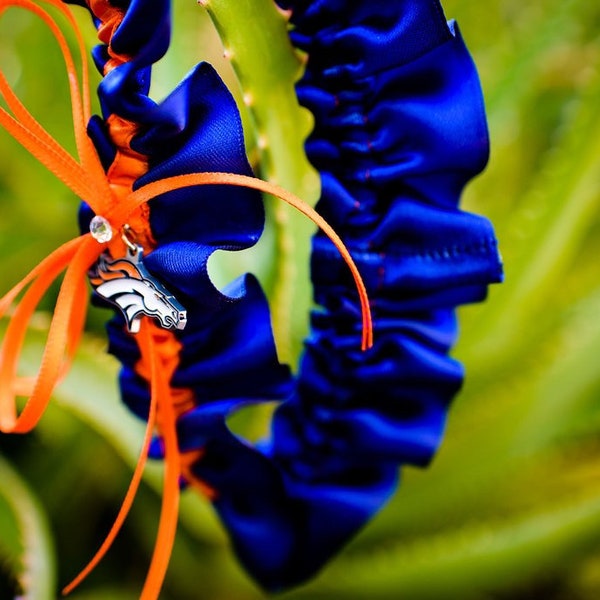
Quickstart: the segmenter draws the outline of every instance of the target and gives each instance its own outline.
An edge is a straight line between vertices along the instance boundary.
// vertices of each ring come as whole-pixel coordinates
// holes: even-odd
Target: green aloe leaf
[[[366,553],[357,553],[345,556],[324,575],[305,590],[285,596],[291,599],[310,598],[314,600],[328,597],[394,599],[429,599],[446,598],[485,599],[491,592],[518,588],[520,583],[535,577],[550,578],[567,570],[573,557],[597,540],[597,531],[600,526],[600,497],[596,494],[589,497],[577,498],[563,505],[544,509],[536,513],[509,519],[486,520],[463,526],[454,530],[406,543],[402,542]]]
[[[234,3],[223,0],[207,0],[202,2],[220,34],[224,47],[224,55],[238,77],[243,104],[249,116],[245,134],[256,141],[255,151],[257,174],[293,192],[313,204],[318,194],[318,178],[307,162],[303,147],[304,141],[312,126],[312,118],[307,111],[299,107],[293,85],[301,73],[301,61],[293,50],[288,37],[285,19],[271,0],[256,0]],[[281,358],[287,362],[296,363],[307,328],[307,317],[311,303],[308,267],[309,242],[313,228],[311,223],[296,215],[278,200],[269,202],[269,226],[273,231],[270,246],[270,256],[259,255],[263,261],[271,264],[272,268],[268,289],[271,299],[273,325]]]
[[[5,512],[0,518],[1,522],[6,521],[6,511],[11,515],[19,538],[10,540],[11,528],[7,522],[2,528],[2,540],[0,544],[0,556],[5,551],[10,551],[12,555],[14,575],[21,588],[20,598],[31,600],[52,600],[55,596],[56,582],[54,549],[47,519],[41,506],[28,485],[6,460],[0,455],[0,511]]]

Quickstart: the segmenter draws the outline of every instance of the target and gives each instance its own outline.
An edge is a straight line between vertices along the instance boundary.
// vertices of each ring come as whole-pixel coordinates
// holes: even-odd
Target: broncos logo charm
[[[89,273],[90,281],[98,295],[121,310],[130,333],[139,332],[141,317],[145,315],[157,319],[164,329],[184,329],[187,321],[187,311],[165,287],[150,274],[143,263],[143,248],[137,244],[128,249],[125,257],[113,260],[106,254],[101,255],[96,265]]]

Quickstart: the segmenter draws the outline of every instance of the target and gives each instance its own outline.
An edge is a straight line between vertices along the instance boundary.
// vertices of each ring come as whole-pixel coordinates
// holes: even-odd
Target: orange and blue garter
[[[306,143],[307,156],[321,175],[322,194],[317,208],[344,241],[366,284],[375,333],[372,343],[363,299],[332,237],[319,233],[313,238],[311,275],[316,305],[297,377],[279,362],[271,328],[268,303],[256,279],[249,273],[218,291],[208,278],[207,261],[216,250],[240,250],[255,245],[264,228],[264,210],[259,192],[239,186],[240,177],[253,175],[245,154],[240,117],[232,97],[212,67],[200,63],[165,100],[157,104],[148,97],[152,66],[170,46],[169,0],[87,0],[102,42],[92,53],[103,78],[98,90],[103,115],[91,118],[87,129],[105,172],[110,202],[140,200],[143,190],[158,190],[148,202],[139,202],[127,213],[127,231],[107,248],[114,254],[127,251],[127,245],[143,248],[145,268],[187,309],[186,329],[165,331],[146,320],[139,335],[132,334],[118,311],[108,325],[109,349],[122,363],[120,383],[123,400],[138,417],[156,421],[161,435],[152,446],[152,455],[167,457],[165,515],[176,514],[178,498],[174,478],[207,494],[218,513],[246,570],[264,587],[273,591],[300,583],[315,574],[386,503],[397,487],[399,465],[428,465],[441,442],[449,404],[463,382],[463,367],[448,355],[457,335],[455,308],[485,298],[488,284],[502,280],[501,266],[491,225],[483,218],[457,208],[464,184],[486,166],[489,139],[478,76],[455,24],[446,22],[438,0],[351,0],[279,1],[280,7],[291,12],[291,41],[308,55],[305,74],[296,87],[300,102],[315,114],[315,128]],[[226,417],[245,404],[278,400],[270,438],[256,446],[239,439],[227,428]],[[168,551],[156,553],[142,598],[157,597],[168,559]],[[201,173],[219,173],[212,184],[167,185],[163,182]],[[79,212],[80,229],[86,233],[98,210],[85,201]],[[173,518],[162,520],[158,540],[169,548],[174,534]],[[77,265],[97,252],[88,238],[81,243],[87,253]],[[70,186],[88,192],[84,181]]]
[[[361,353],[361,314],[352,281],[334,246],[320,233],[313,239],[312,272],[316,309],[297,378],[277,361],[267,303],[256,280],[249,274],[218,292],[207,277],[206,261],[215,250],[248,248],[260,237],[264,219],[261,201],[255,192],[221,187],[181,190],[152,200],[149,221],[157,247],[147,256],[146,265],[188,307],[189,327],[175,334],[182,347],[170,385],[193,391],[193,404],[178,417],[178,439],[181,452],[202,451],[189,467],[188,479],[200,481],[212,491],[212,500],[244,565],[266,589],[282,589],[310,577],[384,505],[396,487],[399,464],[427,465],[442,439],[449,402],[461,386],[464,369],[447,354],[456,338],[455,307],[484,299],[487,285],[502,278],[493,230],[486,220],[456,208],[464,184],[485,166],[489,147],[478,77],[455,24],[447,24],[438,2],[335,1],[280,3],[292,13],[292,41],[309,56],[305,74],[297,88],[300,101],[315,114],[315,128],[306,145],[308,157],[321,174],[322,193],[318,208],[342,237],[358,265],[368,289],[376,333],[374,348]],[[161,105],[147,100],[147,64],[166,48],[164,21],[143,11],[143,0],[127,3],[127,16],[110,45],[131,59],[107,75],[99,89],[103,110],[141,125],[130,146],[148,159],[149,170],[134,185],[182,173],[213,170],[249,174],[238,115],[229,93],[211,68],[201,64]],[[124,401],[142,418],[148,413],[149,383],[135,370],[140,356],[117,316],[109,327],[110,349],[123,363],[121,386]],[[271,438],[257,449],[238,439],[226,428],[225,417],[245,403],[277,399],[282,402],[274,417]],[[98,148],[110,147],[99,121],[94,132]],[[147,37],[128,35],[143,18]],[[100,65],[110,54],[102,47],[94,53]]]

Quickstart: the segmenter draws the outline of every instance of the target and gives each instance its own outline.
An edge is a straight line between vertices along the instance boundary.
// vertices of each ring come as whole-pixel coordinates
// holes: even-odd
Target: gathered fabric
[[[125,405],[148,423],[138,463],[119,515],[97,554],[64,592],[70,592],[97,564],[117,534],[134,499],[147,455],[165,459],[163,502],[155,550],[141,598],[158,598],[175,535],[181,484],[198,490],[212,501],[246,570],[264,587],[273,591],[301,583],[317,571],[389,500],[397,484],[399,464],[427,465],[441,442],[449,403],[460,387],[464,370],[448,353],[456,337],[455,307],[484,299],[488,284],[502,278],[493,230],[487,220],[457,209],[462,187],[487,163],[488,143],[482,99],[475,68],[454,24],[447,24],[437,0],[396,2],[339,0],[279,2],[291,15],[293,44],[309,55],[305,75],[297,85],[298,98],[315,115],[315,127],[306,145],[308,157],[321,174],[322,192],[316,212],[289,192],[253,176],[245,154],[241,121],[233,98],[212,66],[201,62],[163,102],[148,98],[152,65],[168,50],[170,34],[169,0],[87,0],[101,43],[91,54],[103,77],[98,89],[102,115],[91,117],[84,44],[70,11],[58,0],[0,0],[0,11],[16,6],[33,12],[47,23],[62,49],[69,77],[78,159],[73,158],[32,118],[0,73],[0,91],[9,110],[0,109],[0,124],[82,199],[78,217],[82,235],[55,251],[0,301],[3,316],[16,301],[0,353],[0,430],[7,433],[31,431],[41,416],[58,381],[67,373],[84,326],[88,271],[105,255],[115,260],[140,247],[146,270],[186,307],[186,328],[166,331],[146,316],[135,334],[119,310],[107,325],[110,352],[121,361],[120,386]],[[296,208],[320,226],[312,246],[312,281],[317,305],[297,377],[278,360],[266,297],[255,277],[247,273],[219,291],[210,280],[206,264],[215,250],[238,251],[256,244],[265,225],[261,192],[272,194]],[[28,323],[48,287],[65,270],[40,370],[34,379],[18,376],[18,359]],[[270,438],[255,446],[232,434],[225,418],[246,404],[278,400]],[[41,8],[44,2],[64,14],[75,33],[83,71],[79,77],[67,42],[51,15]],[[97,216],[106,220],[114,235],[102,244],[88,231]],[[16,396],[30,397],[21,413],[16,412]]]
[[[231,477],[228,499],[222,490],[217,503],[242,559],[268,588],[283,587],[309,578],[383,506],[396,489],[399,465],[427,466],[441,443],[450,401],[462,385],[463,367],[448,354],[457,336],[456,306],[485,299],[488,284],[502,280],[502,269],[493,230],[488,220],[457,208],[463,186],[485,166],[488,156],[488,135],[480,85],[475,68],[455,23],[447,23],[438,1],[334,0],[294,0],[277,2],[290,16],[292,43],[307,56],[305,74],[297,85],[298,100],[314,114],[315,127],[306,144],[306,154],[321,176],[322,190],[317,209],[334,227],[354,256],[368,289],[376,339],[369,352],[359,352],[360,311],[347,276],[330,243],[317,233],[312,249],[312,282],[317,305],[293,393],[275,412],[272,438],[262,453],[278,467],[261,499],[235,506],[242,487]],[[254,550],[259,546],[273,548],[267,556]],[[217,480],[199,471],[208,483]]]

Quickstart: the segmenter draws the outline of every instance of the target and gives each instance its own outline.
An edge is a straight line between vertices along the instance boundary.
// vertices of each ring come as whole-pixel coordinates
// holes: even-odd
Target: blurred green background
[[[600,195],[600,4],[583,0],[493,1],[445,0],[447,17],[456,18],[479,67],[489,115],[493,155],[488,170],[467,188],[463,206],[493,219],[505,262],[506,283],[491,290],[488,303],[460,310],[462,337],[455,353],[468,369],[465,387],[455,402],[442,449],[429,470],[404,469],[402,486],[389,506],[314,581],[281,597],[287,600],[330,599],[591,600],[600,597],[600,431],[598,360],[600,356],[600,244],[598,210]],[[110,526],[127,486],[141,438],[141,426],[120,406],[116,385],[117,364],[103,353],[105,311],[90,315],[88,333],[76,363],[37,430],[27,436],[0,436],[0,599],[12,598],[22,586],[28,599],[51,599],[88,559]],[[153,94],[160,99],[201,58],[217,64],[239,101],[246,127],[249,154],[258,172],[314,201],[318,186],[301,153],[302,138],[310,128],[310,117],[295,105],[291,86],[299,65],[286,42],[285,31],[269,0],[212,1],[210,15],[193,1],[175,0],[173,48],[156,72]],[[0,138],[0,289],[5,291],[61,242],[76,235],[76,198],[4,134]],[[219,283],[248,268],[258,272],[273,302],[278,343],[284,358],[296,360],[310,302],[306,276],[309,226],[271,201],[268,232],[256,251],[215,259],[212,272]],[[162,598],[166,600],[252,600],[264,597],[237,565],[209,505],[194,494],[185,494],[178,536]],[[33,17],[11,9],[0,22],[0,66],[25,102],[61,142],[72,149],[64,69],[50,35]],[[104,562],[72,597],[78,599],[132,599],[138,596],[152,550],[160,502],[160,467],[152,464],[123,532]],[[22,369],[33,369],[48,320],[41,314],[27,344]],[[264,430],[267,414],[258,410],[237,420],[240,431],[252,437]],[[233,60],[226,60],[209,18],[213,18]],[[78,14],[91,46],[95,33],[81,10]]]

